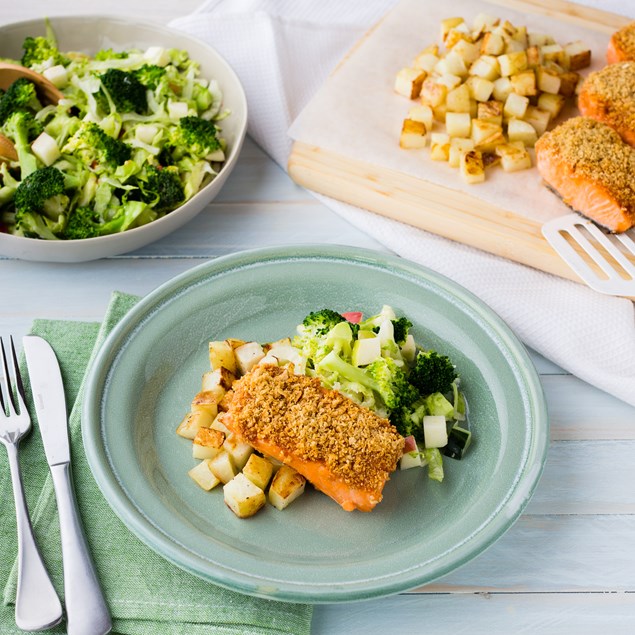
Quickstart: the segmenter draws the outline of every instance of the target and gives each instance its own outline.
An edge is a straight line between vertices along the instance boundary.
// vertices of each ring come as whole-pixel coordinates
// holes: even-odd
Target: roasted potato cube
[[[225,451],[222,451],[214,457],[208,460],[209,467],[212,472],[221,482],[226,483],[232,480],[238,472],[238,470],[230,454]]]
[[[511,37],[512,40],[520,43],[523,49],[526,49],[528,45],[527,27],[525,26],[516,27],[515,33]]]
[[[231,434],[229,428],[225,424],[223,420],[223,413],[220,413],[214,420],[211,425],[210,429],[222,431],[226,436]]]
[[[254,453],[249,458],[242,471],[245,476],[261,489],[265,490],[273,474],[273,465],[271,461]]]
[[[505,40],[509,40],[513,38],[517,31],[516,27],[512,23],[506,20],[492,29],[492,31],[501,35]]]
[[[219,403],[224,395],[231,387],[236,378],[235,375],[224,367],[222,367],[215,370],[204,373],[202,379],[202,392],[212,392],[216,397]]]
[[[507,130],[507,135],[510,142],[518,141],[522,141],[525,146],[532,148],[537,140],[537,134],[535,128],[529,123],[520,119],[512,118],[508,121]]]
[[[509,39],[505,44],[504,54],[510,54],[522,51],[525,51],[525,46],[520,41],[513,39]]]
[[[481,152],[477,150],[471,150],[460,154],[460,172],[463,179],[466,183],[471,184],[483,182],[485,179],[485,171]]]
[[[199,410],[206,410],[214,419],[218,412],[218,402],[217,395],[211,391],[201,391],[195,395],[195,396],[191,403],[191,411],[195,412]]]
[[[439,84],[435,79],[427,78],[423,83],[421,90],[421,100],[422,104],[428,105],[433,108],[445,102],[448,89],[444,84]]]
[[[467,41],[466,39],[461,39],[452,47],[452,51],[461,57],[468,68],[479,56],[480,54],[480,46],[476,43]]]
[[[421,52],[415,58],[412,63],[412,67],[423,70],[427,73],[431,73],[434,69],[436,65],[439,61],[439,58],[437,54],[430,52]]]
[[[576,71],[590,66],[591,62],[591,49],[581,41],[576,41],[566,44],[563,49],[568,57],[569,62],[568,66],[571,71]]]
[[[537,95],[536,77],[534,71],[529,69],[510,76],[510,80],[512,85],[513,91],[518,94],[524,96],[533,96]]]
[[[580,76],[577,72],[573,71],[568,71],[560,73],[560,78],[561,82],[560,86],[559,93],[565,97],[570,97],[575,94],[578,83]]]
[[[553,94],[557,94],[560,92],[561,82],[560,74],[555,70],[544,66],[540,66],[536,69],[537,85],[539,91]]]
[[[474,149],[474,143],[472,139],[466,138],[451,138],[448,162],[450,166],[458,168],[460,165],[460,154]]]
[[[246,518],[252,516],[264,506],[266,502],[266,497],[264,491],[249,480],[244,474],[240,473],[223,486],[224,500],[227,506],[240,518]]]
[[[544,62],[554,62],[566,70],[568,70],[569,59],[564,49],[560,44],[555,43],[541,46],[540,49],[541,56]]]
[[[426,128],[426,131],[431,131],[433,124],[433,112],[430,106],[421,104],[411,107],[408,112],[408,119],[412,120],[416,122],[420,122],[424,124]]]
[[[542,58],[540,50],[537,46],[531,46],[526,49],[527,61],[527,67],[533,69],[539,66],[542,62]]]
[[[251,342],[247,342],[236,348],[234,351],[238,373],[243,375],[250,371],[265,355],[263,348],[258,342],[253,341]]]
[[[442,76],[447,74],[461,77],[467,76],[467,66],[463,58],[454,51],[450,51],[439,61],[435,67],[435,72]]]
[[[469,70],[469,75],[477,76],[492,81],[496,80],[501,75],[500,70],[499,62],[497,57],[490,55],[482,55],[475,60]]]
[[[471,118],[469,113],[465,112],[446,112],[446,128],[447,132],[450,137],[460,137],[464,138],[469,137],[471,130]]]
[[[424,122],[409,119],[405,119],[402,126],[402,130],[399,143],[400,147],[406,149],[423,149],[427,144],[428,136],[427,134],[428,128]],[[429,112],[432,116],[432,111]]]
[[[235,466],[239,470],[243,469],[254,450],[252,446],[242,440],[234,434],[230,434],[226,436],[223,444],[223,448],[231,457]]]
[[[470,43],[472,42],[472,38],[471,34],[461,27],[464,27],[464,25],[459,25],[459,28],[454,28],[449,30],[444,39],[444,44],[447,50],[451,50],[458,42],[462,40]]]
[[[500,72],[500,76],[511,76],[521,72],[527,69],[527,55],[525,50],[518,51],[499,55],[497,59],[499,64]]]
[[[501,162],[504,172],[511,172],[531,168],[531,158],[527,150],[523,149],[511,144],[505,144],[497,147],[495,151],[496,154],[501,157]]]
[[[559,116],[563,109],[566,101],[563,95],[547,93],[542,93],[538,98],[537,104],[538,108],[549,113],[552,120]]]
[[[473,22],[472,27],[474,31],[481,32],[490,30],[500,22],[500,18],[484,13],[480,13],[474,18]]]
[[[445,104],[448,112],[463,113],[469,113],[471,109],[471,98],[469,89],[466,84],[462,84],[449,92],[448,91]]]
[[[211,369],[216,370],[220,368],[224,368],[228,370],[234,375],[236,375],[236,363],[234,355],[234,350],[228,341],[209,341],[209,357]]]
[[[455,75],[448,73],[446,73],[435,77],[436,84],[444,85],[450,91],[455,88],[462,84],[462,78],[457,75]]]
[[[215,487],[221,482],[210,469],[208,460],[204,460],[188,471],[188,475],[204,490],[209,491]]]
[[[489,100],[491,101],[483,102],[478,104],[477,115],[478,119],[501,126],[503,122],[503,103],[495,100]]]
[[[189,411],[179,424],[176,430],[177,435],[193,440],[196,436],[197,432],[202,428],[208,428],[212,425],[214,418],[210,413],[204,410],[194,411],[196,412]]]
[[[225,340],[234,350],[238,347],[246,343],[244,340],[236,338],[229,338]]]
[[[471,138],[476,146],[485,141],[485,140],[502,133],[502,126],[479,119],[472,120]]]
[[[431,151],[430,156],[432,160],[443,161],[447,161],[449,157],[450,138],[447,133],[431,133]]]
[[[445,123],[445,118],[447,110],[447,107],[445,103],[432,107],[434,120],[439,122],[443,124]]]
[[[495,80],[492,95],[495,100],[499,101],[504,103],[509,95],[513,92],[513,88],[511,84],[511,80],[507,77],[502,77]]]
[[[481,54],[497,56],[503,54],[505,49],[505,41],[499,33],[487,32],[482,36],[480,50]]]
[[[553,37],[545,34],[532,32],[528,32],[527,37],[528,43],[530,47],[533,46],[541,47],[547,45],[555,43]]]
[[[523,119],[534,127],[538,136],[541,136],[546,130],[552,117],[551,113],[538,107],[529,106]],[[544,93],[544,95],[549,95],[548,93]],[[553,97],[560,97],[558,96],[550,96]]]
[[[446,37],[450,30],[455,29],[460,25],[465,24],[463,17],[451,17],[442,20],[440,27],[440,35],[441,41],[445,42]]]
[[[285,509],[288,505],[299,497],[305,491],[306,479],[294,469],[283,464],[277,471],[271,483],[268,494],[269,501],[276,509],[281,510]]]
[[[422,85],[427,75],[425,71],[420,68],[415,68],[407,67],[401,69],[397,74],[395,79],[394,88],[395,92],[411,99],[419,97]]]
[[[477,144],[475,145],[474,149],[479,151],[484,154],[492,153],[498,145],[504,144],[507,141],[503,132],[501,131],[493,134],[483,139]]]
[[[494,87],[494,83],[481,77],[475,76],[471,76],[466,80],[466,85],[470,93],[470,97],[478,102],[484,102],[489,100],[492,94]]]
[[[530,100],[526,97],[512,92],[507,98],[503,110],[504,118],[522,118],[525,114]]]
[[[210,459],[217,455],[221,450],[225,439],[225,434],[221,431],[209,428],[200,428],[197,432],[192,444],[192,450],[193,458],[198,459]]]

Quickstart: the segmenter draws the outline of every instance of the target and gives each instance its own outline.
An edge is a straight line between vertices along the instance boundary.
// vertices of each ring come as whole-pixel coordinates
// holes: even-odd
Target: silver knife
[[[97,578],[78,513],[71,477],[67,414],[64,390],[58,361],[52,348],[45,340],[37,336],[24,336],[23,342],[33,397],[46,456],[51,472],[58,507],[62,548],[67,635],[105,635],[111,631],[112,625],[109,611]]]

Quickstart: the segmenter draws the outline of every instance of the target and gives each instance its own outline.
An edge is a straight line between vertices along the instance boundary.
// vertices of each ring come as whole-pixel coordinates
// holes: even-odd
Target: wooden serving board
[[[311,190],[445,237],[570,280],[582,282],[541,234],[542,223],[481,199],[470,193],[445,187],[416,176],[350,157],[331,149],[297,141],[293,144],[288,163],[289,174],[296,183]],[[500,7],[528,13],[548,16],[552,20],[558,20],[607,34],[607,43],[611,33],[630,21],[625,17],[559,0],[485,0],[492,5],[492,14],[501,13]],[[334,74],[347,63],[350,53],[335,70]],[[373,37],[374,27],[363,38]],[[549,31],[548,22],[545,26],[545,32]]]

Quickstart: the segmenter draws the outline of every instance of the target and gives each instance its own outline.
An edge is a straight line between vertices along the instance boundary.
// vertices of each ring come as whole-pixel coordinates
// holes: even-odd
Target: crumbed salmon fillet
[[[613,232],[623,232],[635,225],[635,149],[622,141],[619,135],[610,127],[593,119],[582,117],[577,117],[568,120],[540,138],[535,147],[537,169],[547,184],[556,191],[567,205]]]
[[[319,379],[294,374],[292,369],[265,364],[257,366],[234,384],[225,403],[226,410],[221,416],[224,424],[257,450],[273,457],[293,467],[318,489],[332,498],[346,510],[370,511],[381,501],[383,487],[403,453],[404,439],[389,421],[358,405],[338,392],[323,388]]]
[[[608,64],[612,64],[628,60],[635,61],[635,22],[631,22],[614,33],[610,38],[607,50],[607,60]]]
[[[582,115],[593,118],[614,128],[626,142],[635,146],[635,62],[622,62],[607,66],[600,70],[590,74],[583,82],[578,98],[578,107]]]

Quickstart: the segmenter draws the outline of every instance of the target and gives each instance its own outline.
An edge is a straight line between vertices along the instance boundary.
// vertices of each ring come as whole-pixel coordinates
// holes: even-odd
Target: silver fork
[[[25,405],[24,388],[19,369],[13,339],[10,337],[10,354],[13,379],[13,388],[4,343],[0,337],[0,442],[6,447],[8,456],[15,502],[18,540],[18,576],[15,615],[16,625],[21,629],[27,631],[37,631],[52,627],[62,620],[62,606],[49,577],[36,544],[28,512],[19,465],[18,450],[19,441],[31,430],[31,420]]]

